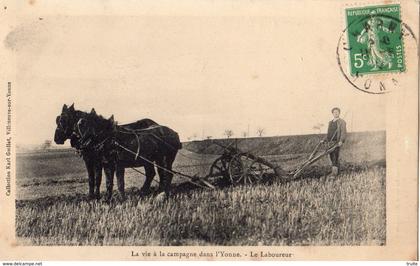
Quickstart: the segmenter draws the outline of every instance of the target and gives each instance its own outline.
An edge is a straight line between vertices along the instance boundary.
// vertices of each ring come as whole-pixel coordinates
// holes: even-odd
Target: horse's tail
[[[182,149],[182,144],[180,140],[179,136],[177,132],[165,126],[161,126],[151,130],[153,131],[152,135],[153,135],[161,142],[165,145],[171,147],[172,149],[178,151],[176,150]]]
[[[174,131],[174,141],[176,145],[175,144],[175,148],[179,149],[178,150],[182,149],[182,142],[180,140],[178,133]]]
[[[178,149],[182,149],[182,143],[183,142],[179,141]]]
[[[176,132],[174,132],[176,137],[177,146],[175,147],[179,150],[182,149],[182,142],[180,141],[179,134]]]

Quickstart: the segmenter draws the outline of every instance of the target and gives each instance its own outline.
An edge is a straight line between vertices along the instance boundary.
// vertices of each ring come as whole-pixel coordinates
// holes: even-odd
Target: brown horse
[[[100,199],[100,188],[102,177],[102,165],[101,158],[97,157],[97,152],[87,146],[82,148],[81,137],[77,132],[77,122],[82,118],[86,117],[88,113],[76,110],[73,103],[69,108],[66,104],[64,104],[60,115],[56,119],[56,123],[57,127],[55,131],[54,140],[56,144],[64,144],[66,140],[70,140],[71,146],[79,152],[84,161],[88,173],[89,187],[89,198],[91,199],[95,198]],[[122,127],[131,130],[146,128],[158,124],[150,119],[142,119],[133,123],[122,125]]]
[[[166,196],[169,196],[170,188],[173,175],[172,166],[178,151],[182,146],[177,133],[168,127],[156,124],[144,129],[138,130],[116,125],[113,118],[106,119],[98,115],[94,111],[78,120],[77,126],[79,133],[82,137],[81,142],[84,148],[92,149],[96,151],[95,157],[101,159],[105,171],[107,184],[107,200],[111,200],[113,187],[113,177],[115,172],[117,179],[118,189],[122,198],[125,198],[124,187],[124,174],[125,168],[132,167],[145,167],[146,179],[141,190],[141,194],[147,194],[150,190],[151,183],[155,174],[154,166],[155,164],[160,178],[159,192],[165,192]]]

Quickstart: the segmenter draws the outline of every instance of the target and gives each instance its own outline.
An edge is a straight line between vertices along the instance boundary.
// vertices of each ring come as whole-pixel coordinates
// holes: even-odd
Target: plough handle
[[[321,140],[316,146],[315,148],[310,155],[308,159],[308,160],[312,159],[314,155],[315,155],[318,150],[320,146],[323,142]]]
[[[303,169],[312,164],[318,160],[322,157],[330,153],[336,148],[338,147],[338,143],[336,143],[323,152],[314,157],[315,153],[309,157],[307,161],[304,162],[301,166],[297,168],[293,174],[293,178],[296,178],[303,170]],[[317,146],[317,148],[313,151],[316,151],[321,143],[321,141]]]

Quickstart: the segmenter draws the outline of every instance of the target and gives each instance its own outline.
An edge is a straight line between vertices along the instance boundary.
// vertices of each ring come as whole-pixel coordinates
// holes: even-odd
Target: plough
[[[192,183],[201,187],[205,187],[213,189],[215,188],[215,183],[217,179],[223,179],[232,185],[243,184],[251,184],[256,183],[275,177],[279,178],[281,180],[292,180],[298,178],[306,168],[330,153],[336,148],[338,147],[338,143],[327,143],[325,150],[321,150],[323,142],[319,142],[306,160],[299,165],[294,171],[287,172],[280,167],[259,156],[257,156],[252,153],[243,151],[236,147],[232,147],[234,142],[227,146],[213,140],[212,143],[222,148],[223,152],[211,165],[210,169],[207,175],[203,177],[185,175],[179,172],[174,171],[174,173],[188,179]]]

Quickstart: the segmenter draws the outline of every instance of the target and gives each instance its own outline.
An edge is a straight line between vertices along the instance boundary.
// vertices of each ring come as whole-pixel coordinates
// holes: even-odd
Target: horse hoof
[[[96,199],[96,198],[93,194],[89,194],[87,198],[89,201]]]
[[[123,195],[122,194],[119,198],[120,203],[121,202],[125,202],[127,200],[127,196]]]
[[[149,190],[141,189],[139,195],[142,196],[146,196],[150,194],[151,194],[151,190]]]
[[[111,202],[111,198],[104,198],[102,201],[102,203],[108,204],[108,206]]]

